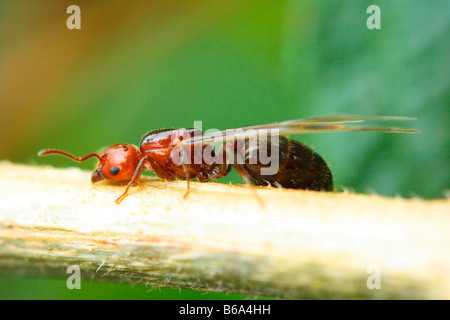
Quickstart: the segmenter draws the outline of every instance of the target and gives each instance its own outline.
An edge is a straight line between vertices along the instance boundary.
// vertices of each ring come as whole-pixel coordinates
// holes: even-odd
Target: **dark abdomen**
[[[333,191],[333,186],[332,175],[328,166],[321,156],[316,153],[310,148],[303,144],[283,136],[279,136],[279,170],[273,175],[261,175],[261,168],[270,166],[270,164],[261,164],[258,157],[257,164],[251,164],[251,158],[256,156],[255,152],[248,148],[248,140],[246,143],[246,150],[244,167],[250,178],[255,185],[271,185],[275,187],[281,187],[285,188]],[[271,139],[268,137],[267,152],[270,158],[271,152]]]

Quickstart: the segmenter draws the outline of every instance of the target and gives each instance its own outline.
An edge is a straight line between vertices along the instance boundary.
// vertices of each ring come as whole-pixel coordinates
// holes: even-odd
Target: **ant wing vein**
[[[387,126],[373,126],[361,124],[355,126],[355,123],[360,123],[366,120],[385,121],[406,121],[415,120],[414,118],[391,116],[329,116],[331,117],[310,118],[291,120],[280,122],[276,122],[265,124],[248,126],[211,133],[207,133],[201,136],[190,138],[183,141],[183,144],[198,144],[196,143],[210,144],[223,143],[234,139],[247,138],[263,134],[287,134],[333,132],[363,131],[370,132],[403,133],[418,133],[419,131],[415,129]]]
[[[289,120],[281,122],[276,122],[265,124],[257,125],[253,125],[240,128],[243,129],[254,129],[261,128],[265,129],[272,128],[302,125],[311,124],[309,125],[322,124],[354,123],[363,122],[367,120],[380,121],[407,121],[416,120],[415,118],[394,116],[362,116],[344,115],[342,116],[335,116],[317,117]]]

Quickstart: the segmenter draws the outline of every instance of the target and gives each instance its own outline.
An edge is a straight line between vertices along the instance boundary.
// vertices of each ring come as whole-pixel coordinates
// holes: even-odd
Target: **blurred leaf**
[[[307,100],[311,106],[308,110],[308,115],[321,115],[341,113],[369,115],[396,115],[417,117],[419,121],[401,124],[420,129],[422,133],[413,135],[366,133],[343,133],[306,137],[307,141],[318,148],[331,165],[338,185],[364,192],[374,191],[386,195],[394,195],[432,197],[442,197],[444,190],[450,187],[448,112],[448,97],[449,69],[448,48],[449,26],[448,20],[449,4],[443,1],[428,2],[420,1],[381,1],[377,3],[381,10],[381,30],[370,30],[366,28],[366,9],[370,2],[338,1],[322,1],[315,6],[321,9],[320,14],[311,12],[319,17],[314,37],[286,59],[286,64],[297,66],[293,74],[302,74],[306,69],[297,63],[304,57],[305,47],[316,49],[312,63],[315,67],[313,71],[308,72],[315,87]],[[290,19],[300,22],[309,5],[302,2],[293,1],[299,13],[296,17],[291,14]],[[288,31],[290,42],[295,43],[295,36],[305,30],[291,22],[293,30]],[[299,87],[303,89],[303,82],[299,82]]]

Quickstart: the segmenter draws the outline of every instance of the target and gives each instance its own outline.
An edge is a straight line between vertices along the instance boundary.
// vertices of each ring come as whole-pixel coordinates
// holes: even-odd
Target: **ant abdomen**
[[[332,191],[333,189],[333,184],[331,171],[322,157],[307,146],[301,143],[284,136],[279,136],[278,147],[278,159],[271,154],[273,145],[270,137],[262,141],[258,141],[258,151],[261,151],[261,144],[265,144],[263,148],[267,148],[267,154],[269,158],[274,159],[278,161],[278,170],[272,174],[263,174],[261,169],[269,167],[272,163],[263,164],[260,160],[260,154],[257,155],[249,146],[249,140],[246,141],[245,150],[245,163],[243,166],[250,179],[253,184],[263,186],[270,185],[274,187],[284,188]]]

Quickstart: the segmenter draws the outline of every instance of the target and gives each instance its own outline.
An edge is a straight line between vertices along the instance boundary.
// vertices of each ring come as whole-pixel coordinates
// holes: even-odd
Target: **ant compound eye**
[[[119,168],[118,166],[114,166],[112,167],[111,167],[110,171],[111,175],[115,176],[116,175],[119,173]]]

